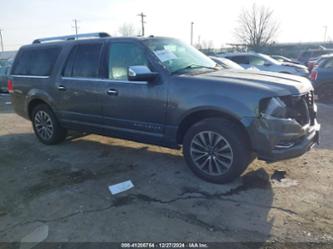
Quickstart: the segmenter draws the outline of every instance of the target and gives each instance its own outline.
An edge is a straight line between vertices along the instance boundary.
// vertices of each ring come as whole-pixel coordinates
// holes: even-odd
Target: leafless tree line
[[[279,28],[279,24],[274,20],[273,14],[273,10],[270,9],[263,6],[259,7],[255,4],[253,4],[251,9],[244,9],[239,17],[239,26],[235,29],[235,34],[238,41],[248,46],[250,49],[257,50],[261,47],[269,45],[273,42]]]
[[[119,27],[118,32],[121,36],[136,36],[140,34],[140,31],[134,27],[134,25],[130,23],[125,23],[123,24]]]
[[[254,3],[251,8],[247,9],[243,9],[239,17],[238,21],[238,25],[235,30],[235,36],[240,43],[245,45],[249,48],[256,51],[260,48],[268,45],[273,42],[279,28],[278,23],[274,19],[273,12],[274,11],[264,6],[258,6]],[[125,23],[119,27],[118,32],[121,36],[136,36],[140,34],[140,31],[134,27],[134,25],[129,23]],[[210,40],[202,40],[194,45],[199,49],[213,49],[213,42]]]

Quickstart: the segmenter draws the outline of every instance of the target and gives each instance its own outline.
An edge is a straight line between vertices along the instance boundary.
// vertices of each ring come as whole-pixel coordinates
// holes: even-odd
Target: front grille
[[[312,91],[308,93],[300,96],[287,96],[282,98],[285,103],[287,107],[287,117],[295,119],[300,125],[304,126],[308,124],[309,124],[313,125],[315,120],[314,103],[314,96]]]

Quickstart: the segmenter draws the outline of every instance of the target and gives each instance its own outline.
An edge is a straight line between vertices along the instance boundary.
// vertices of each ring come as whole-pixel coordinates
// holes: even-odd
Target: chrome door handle
[[[66,89],[66,87],[62,85],[59,85],[58,88],[59,91],[65,91]]]
[[[107,92],[108,95],[117,96],[118,95],[118,91],[114,89],[111,89],[107,90]]]

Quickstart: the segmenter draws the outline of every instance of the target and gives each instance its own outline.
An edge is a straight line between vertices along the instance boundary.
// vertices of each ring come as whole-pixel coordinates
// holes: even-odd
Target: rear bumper
[[[319,138],[320,126],[315,118],[313,123],[302,127],[299,123],[292,119],[281,119],[269,117],[262,117],[254,120],[248,131],[250,137],[253,150],[256,152],[258,159],[268,162],[274,162],[284,160],[301,156],[308,151],[317,143],[319,143]]]

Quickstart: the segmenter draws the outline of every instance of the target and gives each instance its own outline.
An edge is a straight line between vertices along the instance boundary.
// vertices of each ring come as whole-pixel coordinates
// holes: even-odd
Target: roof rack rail
[[[104,32],[100,32],[96,33],[90,33],[74,35],[63,36],[53,37],[43,38],[35,39],[33,42],[33,44],[37,44],[45,42],[59,41],[63,41],[76,40],[84,38],[99,38],[110,37],[110,35],[108,33]]]

